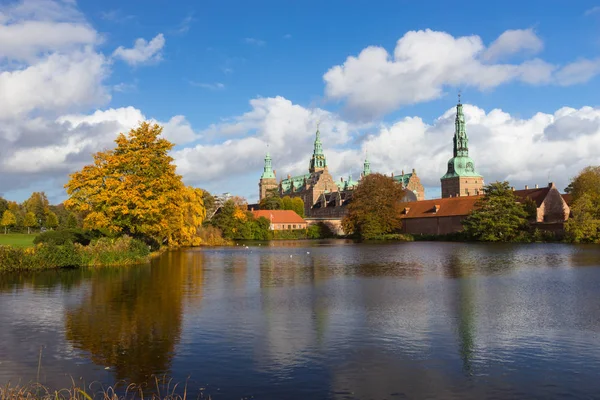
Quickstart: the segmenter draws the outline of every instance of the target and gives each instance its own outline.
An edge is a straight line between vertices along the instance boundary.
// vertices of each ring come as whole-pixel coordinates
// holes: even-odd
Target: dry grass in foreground
[[[211,400],[210,396],[201,392],[194,396],[190,396],[187,389],[187,385],[173,384],[171,379],[155,377],[154,386],[131,384],[127,385],[123,383],[106,387],[98,383],[93,383],[87,386],[78,386],[74,381],[71,387],[58,390],[50,390],[45,386],[37,383],[26,385],[11,385],[10,383],[0,387],[0,400],[123,400],[143,399],[160,400]]]

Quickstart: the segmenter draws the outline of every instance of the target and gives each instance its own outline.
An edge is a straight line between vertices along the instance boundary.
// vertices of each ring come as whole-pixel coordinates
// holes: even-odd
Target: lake
[[[131,267],[48,271],[39,274],[0,274],[0,384],[36,381],[40,354],[39,380],[52,388],[70,385],[71,380],[112,384],[117,381],[152,382],[152,376],[166,375],[188,385],[188,395],[201,391],[217,399],[375,399],[416,398],[590,398],[600,394],[600,246],[435,243],[431,242],[363,244],[336,240],[315,242],[297,241],[242,245],[226,248],[191,249],[166,253],[148,265]]]

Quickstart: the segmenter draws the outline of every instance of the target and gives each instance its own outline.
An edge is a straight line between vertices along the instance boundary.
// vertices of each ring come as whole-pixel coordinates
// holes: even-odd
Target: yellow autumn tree
[[[90,229],[103,229],[115,233],[123,233],[138,237],[149,237],[161,244],[172,246],[191,245],[196,232],[205,216],[201,190],[185,187],[172,159],[168,154],[174,144],[161,137],[162,127],[144,122],[126,135],[121,133],[116,140],[116,148],[93,154],[94,163],[71,175],[70,180],[65,186],[70,197],[65,203],[66,208],[85,214],[84,227]]]

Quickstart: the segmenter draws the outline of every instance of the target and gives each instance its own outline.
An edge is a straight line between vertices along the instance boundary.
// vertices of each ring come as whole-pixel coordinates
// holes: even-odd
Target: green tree
[[[533,222],[537,221],[537,205],[535,201],[528,197],[523,204],[524,205],[524,209],[527,214],[527,220]]]
[[[9,210],[5,210],[2,216],[0,223],[4,228],[6,234],[8,233],[8,229],[16,225],[17,221],[16,217],[13,212]]]
[[[292,207],[291,209],[297,213],[300,216],[304,218],[305,214],[305,205],[303,200],[299,197],[296,197],[292,199]]]
[[[260,217],[252,220],[252,239],[257,240],[270,240],[272,237],[272,231],[270,231],[270,221],[264,217]]]
[[[79,225],[77,218],[73,212],[70,212],[67,217],[67,218],[65,222],[65,227],[68,229],[73,229],[78,227]]]
[[[219,210],[213,217],[210,221],[210,224],[220,229],[222,233],[224,238],[229,239],[234,239],[236,236],[238,225],[235,216],[237,208],[235,204],[232,200],[227,200],[222,206]]]
[[[509,182],[497,182],[487,185],[484,189],[485,194],[483,198],[477,201],[475,208],[468,217],[463,220],[464,231],[470,238],[481,241],[488,241],[492,242],[503,241],[511,241],[517,238],[518,235],[522,233],[527,223],[526,219],[528,215],[523,204],[517,202],[517,200],[508,183]]]
[[[368,239],[397,230],[401,227],[401,205],[400,201],[404,193],[401,185],[397,183],[390,177],[380,174],[371,174],[363,178],[362,182],[353,193],[351,202],[348,206],[348,212],[342,221],[342,225],[345,232],[352,232],[364,239]]]
[[[30,234],[31,228],[34,227],[38,226],[38,221],[35,214],[32,212],[27,212],[25,215],[24,222],[24,226],[27,227],[28,234]]]
[[[216,210],[216,201],[214,196],[206,190],[202,189],[203,193],[203,200],[206,211],[207,218],[211,218]]]
[[[1,197],[0,198],[0,215],[3,215],[6,210],[8,210],[8,207],[9,205],[8,201]]]
[[[33,192],[29,199],[24,202],[23,207],[26,212],[30,212],[34,213],[37,221],[41,221],[42,225],[45,221],[46,215],[49,210],[49,202],[44,192]]]
[[[600,243],[600,167],[596,166],[591,166],[582,170],[571,182],[569,186],[572,197],[571,211],[572,217],[565,224],[565,230],[567,239],[574,242]]]
[[[291,210],[293,209],[292,198],[289,196],[284,196],[281,200],[281,209],[284,210]]]
[[[54,212],[50,211],[49,211],[46,218],[46,226],[51,229],[55,229],[58,227],[59,223],[58,217],[57,216]]]
[[[282,209],[283,203],[282,205],[282,200],[279,195],[277,188],[273,188],[266,191],[265,197],[260,200],[259,207],[262,210],[273,210]]]

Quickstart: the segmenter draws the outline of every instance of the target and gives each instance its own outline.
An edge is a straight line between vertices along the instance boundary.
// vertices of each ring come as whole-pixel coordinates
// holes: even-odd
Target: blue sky
[[[598,162],[593,150],[600,149],[600,9],[598,1],[413,2],[409,1],[208,1],[204,2],[23,0],[3,3],[0,21],[0,41],[23,42],[18,50],[0,50],[5,80],[0,86],[8,97],[14,88],[30,93],[42,89],[37,99],[10,100],[4,115],[5,127],[0,133],[5,161],[0,168],[0,192],[9,199],[22,200],[35,190],[46,190],[53,201],[62,201],[68,173],[91,161],[90,153],[109,146],[117,132],[128,130],[141,118],[151,118],[165,124],[165,133],[178,144],[173,155],[186,182],[218,193],[228,191],[255,200],[265,146],[270,142],[278,177],[305,172],[317,118],[323,120],[324,146],[334,176],[358,175],[365,150],[369,149],[373,168],[385,173],[416,167],[431,198],[439,194],[439,180],[451,151],[452,111],[458,90],[462,90],[465,104],[473,157],[487,180],[508,179],[516,185],[545,183],[549,174],[562,186],[583,166]],[[48,64],[51,57],[62,57],[64,62],[51,74],[58,83],[46,100],[43,91],[49,85],[47,75],[35,89],[22,82],[24,73],[44,75],[39,66]],[[356,57],[371,46],[387,50],[389,63],[374,53],[350,68],[348,57]],[[576,148],[570,158],[562,153],[570,146]],[[404,38],[405,47],[398,51],[397,42]],[[398,72],[407,67],[415,69],[408,74]],[[456,46],[456,50],[444,55],[444,49]],[[448,62],[463,50],[456,63]],[[43,30],[32,22],[48,24]],[[448,46],[434,47],[447,39]]]

